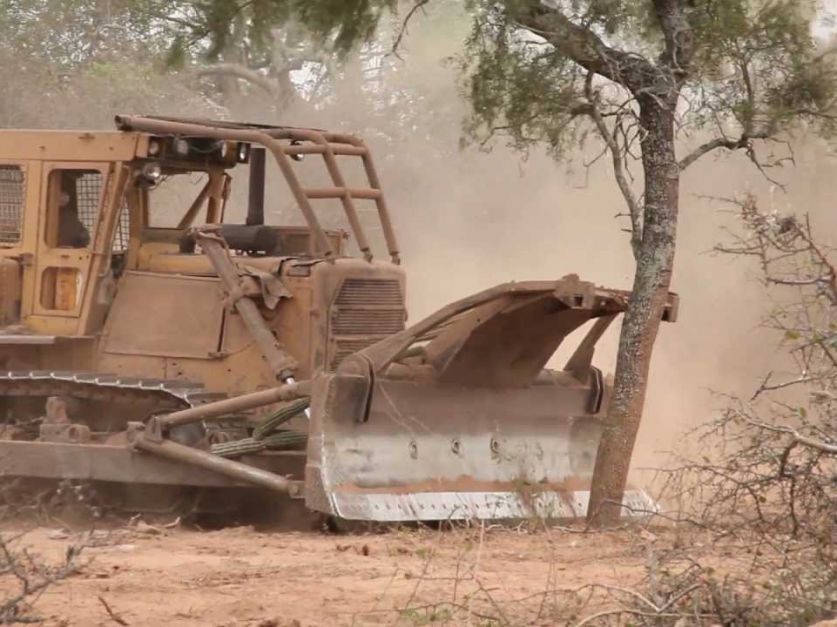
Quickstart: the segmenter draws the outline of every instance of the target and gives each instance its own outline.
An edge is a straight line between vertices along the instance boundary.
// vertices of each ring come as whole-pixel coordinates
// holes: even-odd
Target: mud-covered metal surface
[[[601,288],[571,275],[559,280],[506,283],[452,303],[406,329],[406,279],[393,224],[370,151],[358,137],[319,130],[191,119],[118,116],[116,133],[1,131],[17,226],[5,234],[0,259],[0,476],[197,486],[255,485],[297,494],[302,458],[267,446],[254,456],[253,423],[300,393],[274,395],[281,383],[312,399],[310,423],[302,413],[287,423],[300,441],[307,436],[306,501],[314,509],[347,518],[373,520],[434,520],[452,518],[576,517],[586,508],[587,489],[609,391],[605,378],[592,365],[595,343],[626,306],[628,292]],[[302,227],[264,225],[264,201],[268,156],[305,222]],[[247,224],[222,224],[235,180],[230,170],[249,167]],[[197,174],[206,181],[175,204],[154,192],[163,182]],[[570,334],[590,322],[590,328],[563,369],[547,370],[547,363]],[[327,231],[318,214],[323,201],[342,206],[343,226]],[[60,217],[85,217],[86,238],[66,238]],[[375,238],[368,237],[362,202],[368,217],[376,216]],[[630,493],[633,508],[648,509],[645,495]],[[297,165],[302,159],[321,170],[318,178]],[[664,317],[676,317],[676,298],[670,298]],[[94,194],[79,184],[98,180]],[[20,237],[25,232],[46,232],[47,237]],[[248,464],[281,476],[255,472]]]
[[[146,399],[150,396],[175,401],[182,405],[191,407],[222,398],[221,394],[207,392],[201,384],[179,380],[166,380],[120,376],[113,374],[42,370],[17,370],[13,371],[0,371],[0,392],[4,396],[49,396],[66,395],[114,400],[114,393],[123,395],[125,401],[140,396]]]
[[[408,381],[376,380],[367,420],[357,421],[343,381],[336,375],[318,382],[327,389],[314,390],[314,416],[309,444],[308,481],[318,486],[310,491],[311,505],[344,518],[391,521],[478,518],[518,518],[525,517],[572,518],[583,514],[600,432],[600,418],[583,414],[588,403],[589,388],[559,381],[522,388],[490,389]],[[321,419],[328,425],[320,432]]]
[[[0,438],[0,478],[23,478],[170,486],[212,487],[217,488],[252,487],[253,482],[176,457],[150,454],[130,444],[130,430],[99,434],[95,442],[89,436],[80,442],[69,438],[46,438],[45,432],[67,428],[88,430],[87,426],[79,424],[52,424],[47,400],[46,416],[40,420],[40,437],[34,440]],[[100,401],[112,406],[114,414],[119,414],[120,404],[148,403],[159,411],[181,408],[197,408],[225,398],[223,394],[207,392],[202,386],[191,382],[123,377],[113,375],[56,371],[0,371],[0,390],[5,398],[64,398],[82,401],[82,413],[85,408],[84,401]],[[239,456],[238,465],[267,483],[285,485],[285,475],[300,475],[304,458],[301,451]],[[174,439],[189,441],[206,430],[206,425],[188,425],[194,432],[173,435]],[[168,440],[164,446],[193,452],[194,456],[213,457],[208,453]],[[219,466],[226,461],[216,457]],[[8,433],[16,438],[14,429]]]
[[[314,381],[306,474],[306,500],[310,507],[348,519],[387,521],[465,519],[574,518],[584,515],[609,389],[601,373],[592,366],[594,347],[604,330],[625,307],[625,292],[600,289],[571,275],[560,280],[501,285],[452,304],[410,327],[347,358],[334,373],[323,374]],[[562,371],[544,368],[564,339],[590,321],[590,326]],[[646,514],[656,506],[643,491],[632,490],[625,497],[626,511]]]
[[[329,498],[333,515],[352,520],[367,520],[383,522],[431,521],[444,520],[506,520],[539,519],[568,520],[582,518],[586,515],[590,490],[557,491],[546,486],[534,493],[516,490],[504,490],[482,491],[453,489],[433,492],[377,493],[350,494],[335,492]],[[657,511],[657,503],[643,490],[627,490],[623,499],[626,515],[646,516]]]

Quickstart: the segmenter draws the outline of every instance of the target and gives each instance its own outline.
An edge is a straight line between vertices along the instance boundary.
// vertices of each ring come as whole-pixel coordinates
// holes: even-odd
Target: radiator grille
[[[371,305],[385,307],[394,307],[403,308],[403,301],[398,280],[364,279],[346,279],[343,283],[336,302],[337,306],[366,305]]]
[[[404,326],[404,314],[403,309],[360,309],[358,310],[340,310],[335,317],[333,325],[333,332],[337,335],[388,335],[402,330]]]
[[[332,354],[329,365],[333,370],[345,357],[403,329],[406,315],[399,281],[392,279],[361,279],[354,278],[344,280],[334,304],[331,315]]]

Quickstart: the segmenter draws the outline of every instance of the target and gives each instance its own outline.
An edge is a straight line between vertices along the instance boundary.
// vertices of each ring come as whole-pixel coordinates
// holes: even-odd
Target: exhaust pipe
[[[246,223],[248,226],[263,225],[265,220],[264,213],[266,152],[265,148],[259,147],[252,147],[250,155],[249,196]]]

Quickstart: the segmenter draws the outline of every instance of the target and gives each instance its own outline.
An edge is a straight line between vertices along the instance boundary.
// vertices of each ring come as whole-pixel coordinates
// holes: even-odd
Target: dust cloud
[[[525,158],[498,143],[489,154],[475,149],[460,150],[461,121],[467,109],[456,88],[456,71],[442,61],[460,49],[456,38],[440,41],[427,33],[432,26],[415,23],[397,79],[419,91],[426,110],[411,132],[382,133],[369,110],[342,101],[335,109],[286,117],[294,123],[359,131],[373,148],[397,228],[407,271],[410,319],[415,321],[450,301],[506,280],[555,279],[571,272],[606,287],[631,289],[633,266],[625,225],[614,217],[625,209],[606,159],[587,169],[576,160],[574,165],[559,164],[541,152],[533,151]],[[726,230],[738,228],[734,207],[718,199],[752,192],[762,204],[781,212],[810,213],[823,237],[837,233],[837,215],[832,206],[829,180],[837,174],[837,163],[829,146],[818,138],[804,137],[794,142],[795,166],[769,172],[786,190],[768,181],[742,154],[707,156],[684,174],[681,184],[681,212],[673,289],[682,297],[678,323],[662,325],[652,365],[646,412],[634,458],[634,469],[662,464],[662,454],[678,446],[686,430],[708,419],[725,401],[715,393],[751,395],[768,370],[780,361],[774,335],[759,327],[770,306],[770,296],[759,282],[758,268],[745,260],[712,253],[713,246],[730,239]],[[619,328],[615,324],[599,344],[596,362],[606,372],[614,369]],[[404,112],[394,105],[385,125]]]
[[[630,289],[633,267],[625,226],[613,216],[625,209],[604,159],[589,169],[557,163],[536,149],[525,158],[498,143],[490,153],[460,148],[461,122],[467,111],[456,84],[456,70],[444,61],[461,50],[468,22],[432,14],[413,24],[400,62],[385,75],[392,96],[382,105],[349,76],[331,103],[297,103],[280,116],[269,115],[257,100],[241,102],[226,115],[233,118],[358,132],[372,148],[398,232],[407,273],[410,320],[417,320],[452,300],[507,280],[552,279],[571,273],[605,286]],[[730,206],[705,196],[733,196],[747,190],[778,210],[812,214],[821,233],[837,233],[837,213],[832,209],[830,182],[837,173],[837,163],[826,143],[811,137],[796,143],[796,166],[772,174],[786,183],[786,193],[767,181],[740,155],[708,156],[683,175],[678,254],[672,288],[682,296],[679,322],[662,327],[653,361],[646,413],[633,466],[651,466],[659,462],[658,452],[672,449],[686,429],[706,419],[722,402],[711,391],[748,395],[756,388],[775,355],[775,338],[758,326],[769,305],[756,268],[744,260],[714,255],[710,251],[736,223]],[[159,78],[153,87],[120,94],[101,84],[77,86],[46,100],[51,104],[36,117],[3,117],[4,126],[109,127],[115,112],[219,116],[216,105],[185,91],[177,77]],[[615,325],[600,343],[596,362],[604,371],[613,371],[618,331]],[[268,194],[268,213],[276,221],[290,215],[287,205]],[[237,181],[234,201],[243,216],[247,178]]]

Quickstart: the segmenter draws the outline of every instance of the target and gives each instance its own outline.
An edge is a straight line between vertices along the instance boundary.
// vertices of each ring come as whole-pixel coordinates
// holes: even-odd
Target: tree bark
[[[602,527],[618,524],[622,509],[621,501],[627,481],[630,462],[641,418],[646,392],[652,349],[656,338],[670,285],[674,258],[678,207],[680,169],[675,155],[674,136],[674,114],[676,97],[661,98],[650,95],[639,96],[640,120],[644,135],[641,142],[642,164],[645,181],[642,240],[639,247],[633,289],[621,329],[614,387],[596,458],[587,517],[591,526]]]

